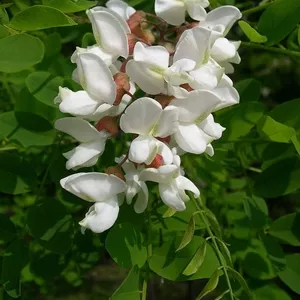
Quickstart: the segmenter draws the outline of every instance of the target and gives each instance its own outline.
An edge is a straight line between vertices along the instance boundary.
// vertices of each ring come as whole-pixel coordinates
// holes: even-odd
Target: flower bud
[[[119,130],[118,125],[116,119],[116,117],[109,116],[105,116],[97,122],[96,126],[95,126],[98,131],[102,131],[104,130],[111,134],[113,136],[117,136]]]
[[[119,72],[113,76],[114,80],[116,84],[116,88],[117,94],[116,92],[116,97],[115,101],[113,105],[119,105],[123,97],[126,93],[127,92],[129,92],[130,88],[129,78],[127,74],[120,72]]]
[[[155,97],[155,100],[159,102],[161,104],[162,108],[163,108],[167,107],[170,103],[175,97],[174,96],[170,96],[161,94]]]
[[[121,167],[117,166],[113,166],[115,167],[108,167],[105,171],[106,174],[110,175],[114,175],[124,181],[126,181],[126,179],[125,178],[122,170]]]
[[[163,138],[159,137],[156,137],[158,140],[167,144],[169,144],[171,140],[171,136],[168,136]]]
[[[134,48],[137,42],[141,40],[134,34],[132,33],[128,34],[127,34],[129,49],[129,55],[132,55],[134,50]]]
[[[191,86],[190,88],[190,85],[186,83],[187,84],[183,84],[179,86],[181,87],[189,92],[190,92],[194,90]]]
[[[152,162],[150,163],[152,164],[147,165],[147,167],[154,168],[158,168],[164,164],[163,158],[162,155],[158,154],[156,154],[156,155]]]

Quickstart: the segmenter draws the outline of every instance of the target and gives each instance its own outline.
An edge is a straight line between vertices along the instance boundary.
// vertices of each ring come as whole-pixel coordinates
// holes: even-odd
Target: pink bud
[[[152,162],[150,163],[152,164],[147,165],[147,167],[154,168],[158,168],[163,165],[164,161],[163,163],[163,158],[160,154],[156,154],[156,155]]]
[[[108,116],[106,116],[104,117],[98,121],[95,127],[99,132],[104,130],[111,134],[113,136],[117,136],[119,130],[118,125],[116,119],[116,117]]]
[[[189,92],[193,91],[194,89],[190,87],[190,85],[186,83],[187,84],[183,84],[179,86],[181,87]]]
[[[163,108],[167,107],[170,103],[175,97],[174,96],[170,96],[162,94],[158,95],[155,97],[155,101],[156,100],[160,103]]]
[[[168,136],[163,138],[159,137],[156,137],[157,139],[167,144],[169,144],[171,140],[171,136]]]
[[[126,181],[126,179],[125,178],[122,170],[121,167],[117,166],[113,166],[115,167],[108,167],[105,171],[106,174],[110,175],[114,175],[124,181]]]
[[[129,78],[127,74],[120,72],[119,72],[113,76],[114,80],[116,84],[116,88],[117,94],[116,92],[116,97],[115,101],[113,105],[119,105],[123,97],[126,93],[127,92],[129,92],[130,88]]]

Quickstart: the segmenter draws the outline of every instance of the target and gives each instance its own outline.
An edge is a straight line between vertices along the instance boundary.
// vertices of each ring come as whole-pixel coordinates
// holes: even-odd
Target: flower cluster
[[[93,166],[104,151],[107,139],[122,138],[127,134],[131,141],[123,155],[115,159],[116,165],[107,169],[105,173],[76,173],[61,180],[62,187],[82,199],[93,203],[80,225],[99,233],[111,227],[115,222],[124,199],[130,205],[134,198],[134,211],[141,214],[146,208],[148,203],[148,190],[146,181],[158,182],[160,197],[166,205],[177,211],[183,211],[189,198],[185,191],[191,191],[197,198],[200,194],[199,189],[184,174],[179,154],[187,153],[214,155],[214,150],[211,143],[220,138],[225,128],[214,121],[213,112],[239,102],[239,96],[227,74],[233,72],[233,63],[240,63],[240,58],[237,51],[240,43],[228,40],[226,36],[235,21],[241,17],[241,12],[234,6],[224,6],[207,12],[205,8],[209,6],[208,0],[155,0],[155,15],[136,10],[120,0],[109,0],[105,7],[94,7],[87,12],[97,44],[86,48],[77,48],[71,58],[77,67],[73,74],[73,79],[82,86],[83,90],[74,92],[66,88],[60,88],[58,96],[55,100],[62,112],[74,116],[56,120],[55,128],[70,135],[80,143],[77,147],[64,154],[67,160],[66,168],[76,170],[80,168]],[[144,91],[144,97],[136,99],[134,95],[137,89]],[[185,20],[186,12],[189,16],[189,22]]]

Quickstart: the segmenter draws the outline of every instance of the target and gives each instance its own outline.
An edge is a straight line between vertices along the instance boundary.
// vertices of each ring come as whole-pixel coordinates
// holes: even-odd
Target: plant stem
[[[272,52],[281,54],[285,55],[292,56],[300,57],[300,51],[294,51],[286,49],[281,49],[279,48],[266,46],[258,44],[247,42],[242,42],[241,45],[242,46],[250,48],[262,50]]]
[[[142,295],[142,300],[146,300],[147,298],[147,279],[145,279],[143,280]]]
[[[246,15],[248,15],[262,10],[268,7],[269,6],[275,2],[273,1],[268,3],[260,5],[259,5],[250,9],[248,9],[244,11],[241,12],[243,16]]]
[[[234,300],[234,294],[231,285],[228,273],[226,267],[226,263],[222,254],[216,241],[216,239],[210,227],[209,220],[208,222],[207,218],[203,212],[202,204],[200,198],[199,199],[195,199],[194,197],[192,198],[194,201],[196,206],[199,211],[199,215],[205,225],[207,231],[210,237],[215,248],[218,259],[220,263],[223,267],[224,273],[228,287],[230,295],[231,300]]]

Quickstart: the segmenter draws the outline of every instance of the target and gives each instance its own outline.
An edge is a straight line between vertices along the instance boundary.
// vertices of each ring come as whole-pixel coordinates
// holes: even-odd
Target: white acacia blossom
[[[149,181],[157,183],[160,197],[164,204],[177,211],[184,211],[189,197],[186,191],[192,192],[196,198],[200,196],[199,188],[185,175],[179,155],[187,153],[214,155],[214,141],[220,139],[225,128],[215,120],[214,113],[219,110],[239,103],[239,96],[230,78],[226,75],[234,71],[232,64],[241,62],[237,51],[241,42],[228,40],[226,35],[242,14],[235,6],[222,6],[209,11],[209,0],[155,0],[155,16],[142,11],[137,11],[123,0],[109,0],[105,7],[97,6],[86,11],[97,44],[84,48],[77,47],[70,60],[76,65],[72,79],[81,85],[81,90],[73,91],[65,87],[60,87],[58,95],[54,100],[61,112],[73,116],[59,119],[55,122],[55,128],[73,137],[80,145],[63,154],[67,159],[66,168],[74,170],[93,167],[93,172],[76,173],[60,180],[61,186],[66,190],[82,199],[93,203],[80,224],[84,229],[88,228],[94,232],[100,233],[112,227],[117,219],[121,205],[132,205],[135,212],[140,214],[144,212],[150,204],[161,199],[152,199]],[[117,139],[117,143],[123,143],[115,150],[118,156],[111,161],[112,165],[103,171],[101,164],[97,163],[99,158],[104,152],[108,139]]]

